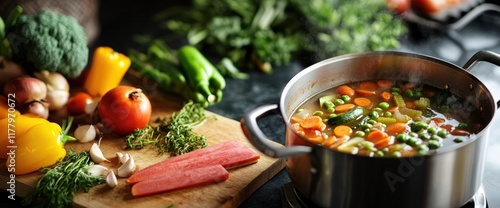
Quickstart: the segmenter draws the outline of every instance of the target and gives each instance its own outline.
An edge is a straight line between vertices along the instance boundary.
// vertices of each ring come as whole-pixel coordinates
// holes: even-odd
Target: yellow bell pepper
[[[21,114],[17,113],[15,117],[0,119],[0,135],[2,135],[0,138],[0,158],[4,159],[7,158],[7,153],[12,150],[14,151],[12,147],[15,146],[13,142],[18,140],[31,128],[36,125],[43,123],[48,123],[49,121],[34,114]]]
[[[68,132],[71,125],[72,119],[70,118],[67,126],[65,121],[61,127],[59,124],[52,122],[42,123],[34,126],[21,136],[15,143],[16,148],[15,150],[15,154],[9,154],[6,163],[8,171],[17,175],[27,174],[52,165],[66,156],[66,151],[63,144],[67,141],[73,141],[77,139],[67,135]]]
[[[130,58],[123,54],[116,52],[112,48],[108,47],[99,47],[94,50],[93,58],[87,77],[84,83],[84,89],[91,95],[97,97],[101,97],[107,92],[120,84],[120,83],[131,64]]]

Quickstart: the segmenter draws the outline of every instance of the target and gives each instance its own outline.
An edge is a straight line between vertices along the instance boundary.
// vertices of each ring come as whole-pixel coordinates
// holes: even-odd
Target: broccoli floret
[[[58,72],[68,77],[73,78],[77,77],[85,67],[87,63],[89,54],[89,50],[87,46],[87,39],[85,31],[75,18],[69,16],[57,14],[49,11],[42,11],[35,15],[30,15],[24,14],[19,17],[7,36],[11,45],[13,53],[13,59],[24,66],[28,70],[33,72],[36,71],[47,70],[53,72]]]

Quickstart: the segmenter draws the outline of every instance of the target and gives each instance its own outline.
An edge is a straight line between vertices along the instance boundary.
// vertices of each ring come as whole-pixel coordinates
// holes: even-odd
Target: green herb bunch
[[[386,0],[310,0],[306,2],[299,0],[193,0],[191,4],[182,8],[174,7],[156,15],[157,19],[170,30],[186,36],[189,44],[209,49],[221,58],[228,58],[239,67],[256,67],[265,72],[271,72],[273,66],[279,66],[287,64],[294,59],[306,59],[306,61],[317,61],[334,56],[349,53],[374,50],[381,50],[397,48],[400,44],[398,38],[405,34],[407,29],[401,19],[397,18],[386,8]]]
[[[207,141],[205,136],[194,133],[192,128],[203,123],[206,119],[203,107],[199,104],[191,102],[185,103],[181,110],[173,113],[168,122],[167,119],[157,119],[159,125],[154,127],[150,125],[143,129],[138,129],[132,134],[127,136],[125,141],[127,149],[141,149],[148,145],[153,145],[157,147],[159,153],[167,152],[174,156],[179,155],[208,146]]]
[[[33,207],[66,207],[72,204],[74,196],[78,191],[88,192],[93,187],[105,183],[105,178],[91,175],[88,171],[88,166],[94,165],[87,150],[79,153],[74,152],[74,150],[70,150],[65,158],[56,163],[55,167],[49,168],[43,168],[42,171],[44,174],[40,179],[36,185],[34,191],[30,192],[22,201],[22,205]]]

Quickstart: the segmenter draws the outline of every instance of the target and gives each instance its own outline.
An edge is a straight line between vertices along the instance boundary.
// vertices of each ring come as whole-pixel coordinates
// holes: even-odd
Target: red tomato
[[[67,105],[68,113],[72,115],[81,115],[86,113],[85,109],[87,105],[88,105],[94,102],[93,98],[87,93],[85,92],[77,92],[76,94],[71,97],[70,98],[67,103]]]
[[[101,99],[98,105],[98,110],[99,116],[103,124],[110,130],[117,134],[126,135],[133,133],[135,129],[141,129],[146,127],[150,119],[152,110],[150,101],[144,93],[139,89],[129,86],[118,86],[107,92]]]
[[[414,9],[419,12],[423,12],[424,13],[429,14],[441,11],[446,8],[449,7],[450,2],[447,2],[450,0],[412,0],[411,4]]]
[[[410,6],[411,2],[411,0],[386,0],[386,4],[388,8],[388,9],[396,14],[400,14],[408,10]]]

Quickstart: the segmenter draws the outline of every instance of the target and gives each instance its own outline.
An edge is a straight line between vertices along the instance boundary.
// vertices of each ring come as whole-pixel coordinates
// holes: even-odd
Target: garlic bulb
[[[104,156],[101,150],[97,144],[98,143],[94,143],[91,147],[90,152],[91,159],[96,163],[100,163],[104,161],[109,161]]]
[[[92,125],[82,125],[78,127],[77,128],[74,133],[74,136],[79,142],[84,143],[92,141],[96,138],[97,133],[96,128]]]
[[[107,175],[106,178],[106,182],[108,186],[112,188],[116,187],[118,183],[116,175],[115,176],[114,171],[110,171]]]
[[[88,167],[88,171],[91,175],[95,176],[99,176],[103,175],[104,172],[108,170],[108,168],[104,166],[100,165],[92,165]]]
[[[128,177],[132,175],[136,168],[136,166],[133,157],[129,155],[129,159],[122,165],[117,169],[117,175],[120,177]]]

